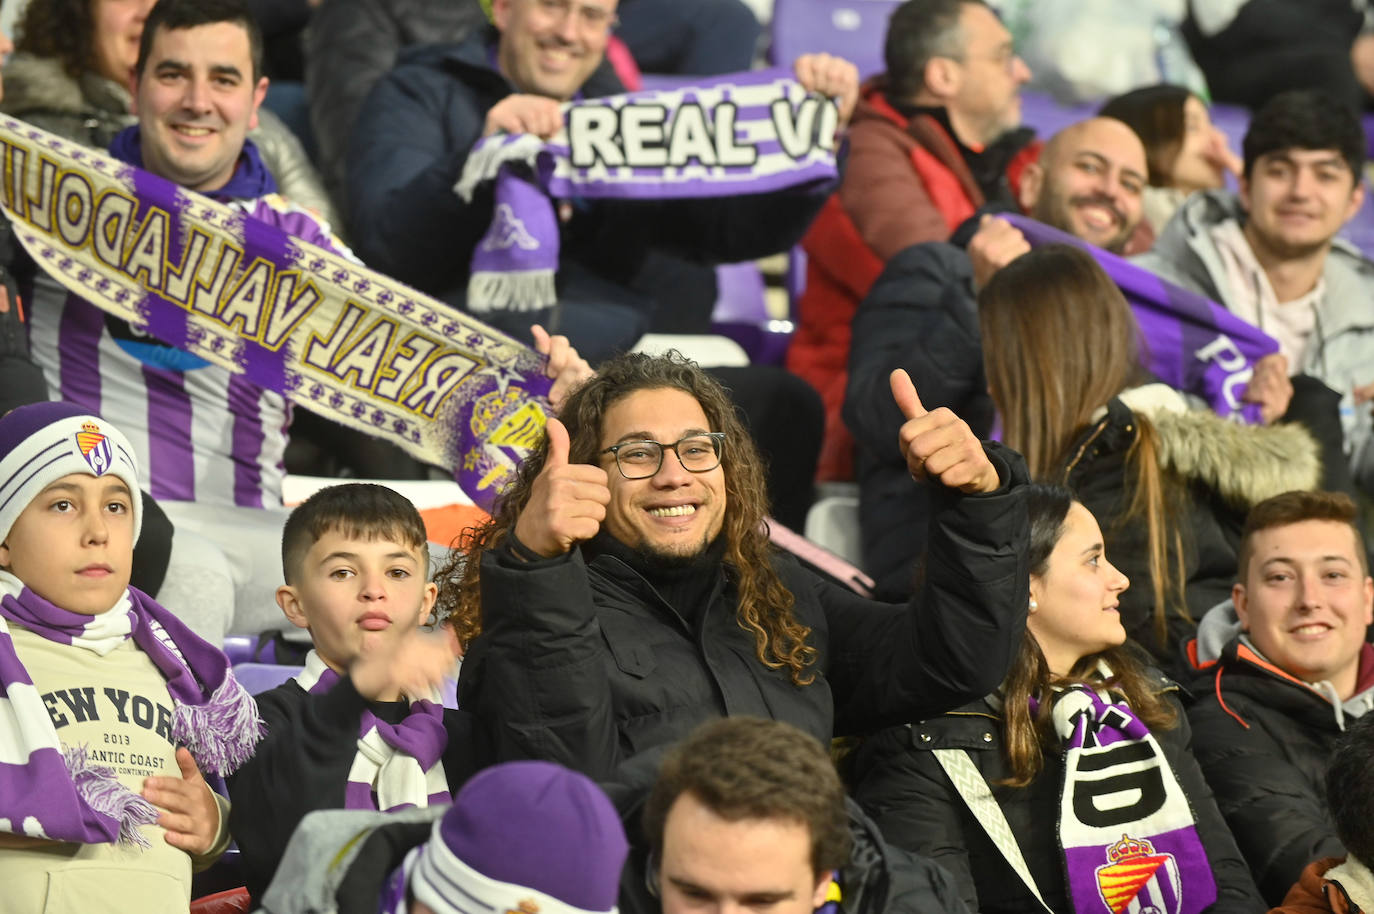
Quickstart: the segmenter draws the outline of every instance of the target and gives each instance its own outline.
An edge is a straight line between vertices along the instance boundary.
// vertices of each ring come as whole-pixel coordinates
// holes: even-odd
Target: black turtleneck
[[[726,546],[725,537],[720,535],[702,552],[694,556],[682,558],[669,558],[625,545],[603,529],[583,547],[589,559],[598,554],[610,555],[622,561],[647,581],[657,592],[695,631],[719,575]]]

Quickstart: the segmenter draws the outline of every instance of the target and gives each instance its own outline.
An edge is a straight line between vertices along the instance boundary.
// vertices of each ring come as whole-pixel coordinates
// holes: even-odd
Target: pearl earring
[[[1034,612],[1038,609],[1038,605],[1035,599],[1031,599],[1029,602],[1029,611]]]

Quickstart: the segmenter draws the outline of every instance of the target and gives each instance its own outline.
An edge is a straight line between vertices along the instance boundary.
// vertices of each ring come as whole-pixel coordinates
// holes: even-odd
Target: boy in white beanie
[[[68,403],[25,405],[0,418],[0,878],[8,910],[62,911],[186,912],[193,865],[209,865],[227,845],[226,804],[207,784],[200,770],[226,774],[250,756],[260,729],[253,699],[234,681],[225,656],[127,581],[142,515],[137,470],[129,443],[111,424]]]

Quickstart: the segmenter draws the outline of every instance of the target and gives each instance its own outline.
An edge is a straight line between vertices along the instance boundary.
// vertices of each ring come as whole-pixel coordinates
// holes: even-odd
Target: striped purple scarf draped
[[[384,811],[450,802],[451,797],[441,759],[447,744],[447,731],[443,725],[443,706],[432,697],[412,700],[411,711],[402,722],[392,724],[381,720],[369,710],[364,711],[360,720],[358,748],[345,790],[345,808]],[[325,664],[316,651],[310,651],[303,671],[294,681],[309,694],[327,693],[340,679],[339,674]]]
[[[61,744],[39,693],[15,650],[8,623],[16,623],[50,641],[106,655],[131,637],[167,680],[168,691],[175,704],[172,726],[173,741],[188,748],[203,772],[229,774],[250,757],[262,731],[254,699],[235,681],[226,657],[141,591],[130,587],[112,610],[93,616],[69,612],[40,597],[7,572],[0,575],[0,832],[88,844],[119,842],[148,846],[137,826],[154,822],[158,816],[151,804],[121,784],[111,769],[89,762],[86,747]]]

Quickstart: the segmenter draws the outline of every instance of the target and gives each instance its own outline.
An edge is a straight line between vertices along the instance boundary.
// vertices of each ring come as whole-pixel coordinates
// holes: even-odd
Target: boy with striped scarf
[[[234,680],[225,657],[141,591],[127,585],[142,512],[135,455],[126,437],[103,419],[71,404],[45,402],[17,408],[0,419],[0,874],[4,910],[66,912],[186,912],[193,869],[210,865],[228,844],[227,805],[201,774],[228,774],[250,755],[261,730],[252,698]]]
[[[452,791],[480,766],[469,716],[442,707],[436,689],[446,675],[456,676],[456,642],[446,625],[442,635],[424,635],[419,629],[429,619],[438,589],[429,579],[427,536],[421,518],[410,501],[382,485],[348,484],[324,488],[297,507],[287,520],[281,541],[285,584],[277,589],[277,601],[290,623],[309,631],[314,644],[301,675],[256,697],[267,732],[254,757],[229,781],[234,807],[230,825],[241,852],[246,886],[256,900],[271,880],[295,827],[308,812],[325,809],[397,810],[450,802]]]

